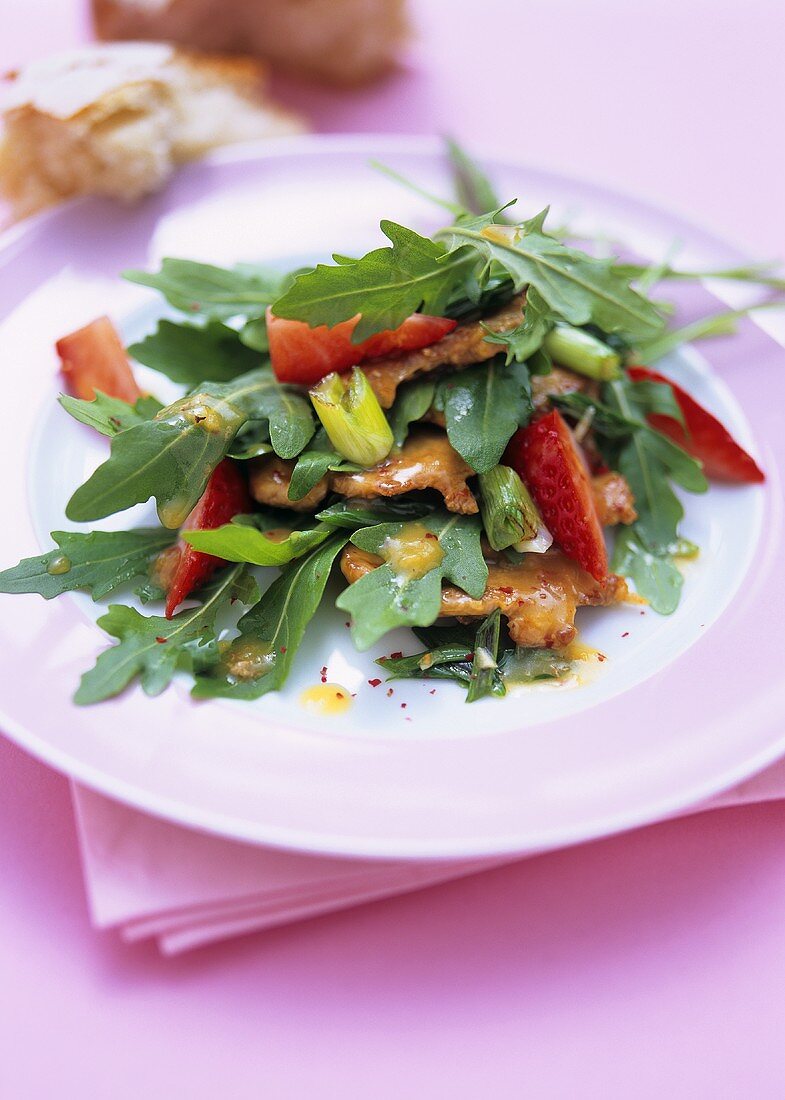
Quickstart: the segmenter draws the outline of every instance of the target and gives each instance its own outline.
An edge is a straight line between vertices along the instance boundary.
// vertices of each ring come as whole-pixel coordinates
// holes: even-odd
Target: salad
[[[412,628],[416,652],[380,656],[377,686],[386,678],[413,677],[455,681],[469,700],[504,695],[510,682],[564,678],[573,666],[577,609],[637,599],[663,615],[676,610],[683,582],[678,560],[700,553],[679,531],[684,509],[676,489],[702,494],[710,481],[760,483],[765,474],[718,420],[653,364],[684,341],[727,332],[741,311],[717,314],[675,330],[655,289],[668,280],[728,277],[782,292],[785,282],[763,266],[707,273],[620,261],[546,223],[548,210],[519,221],[464,151],[449,143],[458,198],[442,201],[448,224],[432,236],[382,220],[387,244],[357,258],[336,254],[330,263],[284,274],[248,263],[225,269],[184,259],[164,259],[158,272],[127,271],[124,277],[158,291],[178,314],[126,349],[110,319],[103,317],[57,341],[66,393],[58,399],[67,414],[108,438],[107,457],[68,501],[66,518],[86,525],[155,498],[159,524],[125,530],[54,530],[52,549],[0,572],[0,593],[40,593],[45,599],[82,589],[98,601],[123,588],[136,599],[111,604],[97,622],[113,641],[83,676],[74,701],[88,705],[118,694],[137,678],[150,696],[163,691],[179,669],[191,676],[193,696],[251,700],[282,687],[332,574],[346,581],[336,601],[358,650],[378,650],[394,627]],[[183,396],[166,405],[138,386],[130,359],[153,369],[183,388]]]

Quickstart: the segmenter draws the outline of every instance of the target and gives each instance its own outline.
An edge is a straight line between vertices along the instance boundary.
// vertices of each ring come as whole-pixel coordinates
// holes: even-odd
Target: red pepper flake
[[[343,699],[344,697],[343,693],[341,691],[337,691],[334,696],[338,699]]]
[[[408,722],[412,722],[412,718],[409,716],[405,716],[405,720]]]
[[[629,631],[625,631],[621,636],[623,638],[629,637]]]
[[[434,540],[438,538],[437,537],[434,533],[428,532],[427,532],[425,536],[425,538]]]
[[[436,693],[436,689],[431,689],[429,692],[430,695],[435,695]]]
[[[196,302],[190,302],[190,310],[194,312],[199,312],[201,309],[200,303]]]
[[[286,653],[287,649],[284,645],[280,648],[280,652],[282,655]]]
[[[346,621],[345,623],[345,627],[349,629],[351,625],[350,621]]]
[[[404,709],[407,707],[407,703],[404,702],[400,704],[401,708]]]
[[[647,613],[643,610],[641,610],[639,614],[642,616],[646,614]]]
[[[607,656],[603,654],[599,652],[598,651],[597,656],[598,661],[603,662],[607,660]]]
[[[327,666],[322,666],[320,673],[320,678],[322,683],[327,683]]]
[[[513,587],[499,587],[499,591],[504,594],[509,595],[513,594]]]
[[[374,688],[379,686],[383,681],[379,678],[373,678],[368,680],[369,685]]]
[[[157,636],[156,638],[156,642],[160,644],[166,643],[169,640],[165,637],[161,636]]]
[[[391,653],[389,658],[390,660],[399,659],[403,657],[402,651],[397,651],[392,653]]]
[[[391,697],[393,694],[394,693],[392,688],[389,688],[386,694],[387,694],[387,697]]]

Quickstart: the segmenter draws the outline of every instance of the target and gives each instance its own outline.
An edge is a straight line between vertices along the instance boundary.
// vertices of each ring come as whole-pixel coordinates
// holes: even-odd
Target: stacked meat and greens
[[[129,355],[183,386],[186,395],[166,406],[139,389],[118,335],[105,317],[58,343],[69,395],[59,399],[67,413],[109,438],[109,456],[71,498],[65,513],[72,523],[89,524],[154,497],[160,525],[124,531],[52,532],[56,548],[0,573],[0,591],[54,595],[81,588],[98,600],[133,583],[143,603],[162,601],[161,613],[147,614],[124,602],[111,605],[98,622],[115,641],[83,678],[75,699],[86,704],[115,695],[137,677],[150,695],[163,690],[179,668],[192,674],[194,696],[253,699],[282,686],[333,571],[347,582],[337,599],[359,650],[373,650],[394,627],[411,626],[420,642],[418,652],[383,659],[387,676],[452,679],[465,686],[469,700],[505,692],[505,680],[564,676],[578,608],[628,599],[628,583],[661,614],[675,610],[683,580],[676,561],[698,550],[679,536],[683,509],[675,489],[705,492],[707,476],[742,482],[763,480],[756,463],[709,413],[649,365],[681,341],[649,294],[653,283],[691,273],[619,263],[573,248],[546,224],[547,210],[517,222],[464,154],[451,149],[460,192],[446,227],[430,238],[390,221],[380,225],[389,243],[359,258],[336,255],[331,263],[283,276],[248,264],[227,269],[171,258],[156,273],[129,272],[127,277],[159,291],[184,319],[162,321]],[[722,274],[778,287],[777,278],[752,268]],[[692,336],[723,330],[728,319],[722,316],[693,325]],[[618,527],[610,565],[604,529]],[[254,566],[278,569],[271,583]]]

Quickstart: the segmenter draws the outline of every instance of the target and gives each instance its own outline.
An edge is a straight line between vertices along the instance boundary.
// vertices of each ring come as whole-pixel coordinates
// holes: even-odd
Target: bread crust
[[[222,0],[92,0],[93,19],[97,34],[103,39],[164,40],[203,50],[249,54],[270,60],[275,66],[336,84],[351,85],[372,80],[391,68],[410,33],[403,0]]]

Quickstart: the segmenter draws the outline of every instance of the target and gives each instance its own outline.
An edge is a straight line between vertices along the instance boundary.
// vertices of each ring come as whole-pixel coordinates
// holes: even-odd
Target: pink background
[[[56,1096],[233,1098],[367,1096],[533,1097],[780,1096],[785,1088],[782,990],[785,986],[785,806],[771,805],[715,812],[534,860],[414,895],[166,961],[150,946],[124,947],[88,926],[67,782],[0,740],[0,1095],[23,1099]],[[486,0],[479,6],[448,0],[419,0],[415,8],[421,36],[406,70],[370,93],[321,95],[281,80],[280,95],[312,112],[321,130],[452,131],[469,143],[505,150],[536,164],[636,192],[722,233],[764,258],[785,253],[782,195],[785,13],[779,0],[663,0],[655,5],[619,0]],[[70,0],[0,0],[0,69],[85,37],[81,5]]]

